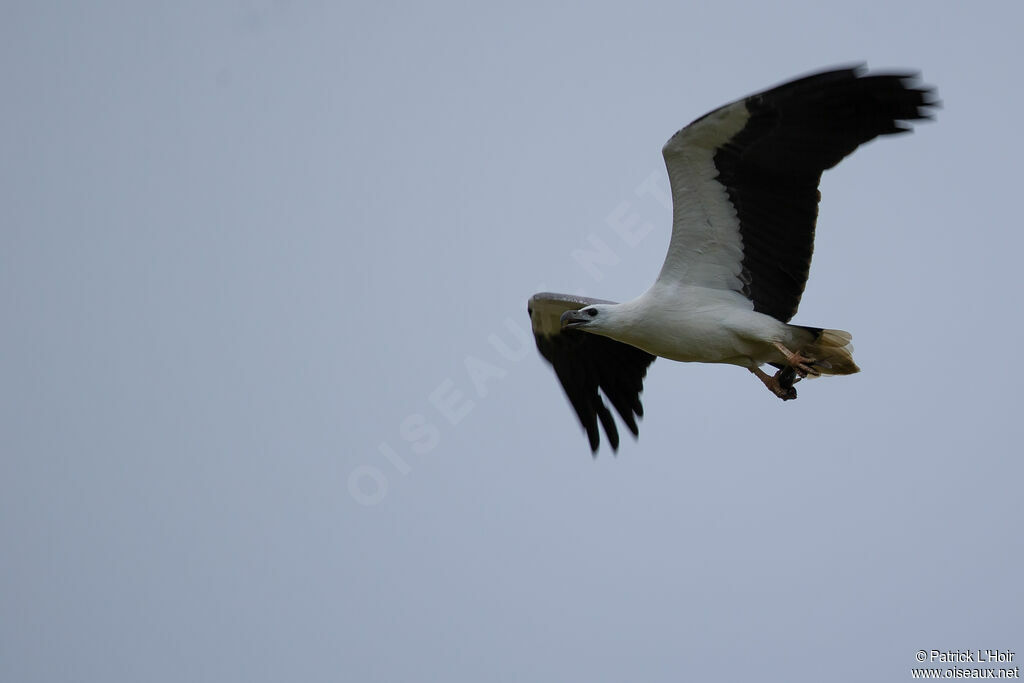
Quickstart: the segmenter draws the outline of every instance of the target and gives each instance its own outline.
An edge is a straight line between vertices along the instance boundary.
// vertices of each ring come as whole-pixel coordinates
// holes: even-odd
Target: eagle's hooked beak
[[[561,329],[563,330],[570,329],[584,325],[590,320],[586,317],[578,310],[568,310],[563,313],[560,318]]]

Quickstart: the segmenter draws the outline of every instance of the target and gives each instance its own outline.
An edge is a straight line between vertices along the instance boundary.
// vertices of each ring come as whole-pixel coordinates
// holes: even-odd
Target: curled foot
[[[792,400],[797,398],[797,393],[794,384],[800,380],[795,369],[789,366],[785,366],[777,372],[774,376],[770,376],[759,368],[751,368],[750,371],[757,376],[770,391],[782,400]]]
[[[810,376],[815,377],[821,375],[820,371],[814,368],[815,359],[803,356],[797,353],[791,351],[779,342],[775,342],[774,345],[783,355],[786,359],[787,364],[790,366],[803,377]],[[781,369],[776,377],[784,371]]]

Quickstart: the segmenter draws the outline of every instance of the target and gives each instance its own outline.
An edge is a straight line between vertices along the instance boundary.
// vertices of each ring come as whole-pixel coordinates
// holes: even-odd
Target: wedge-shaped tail
[[[823,375],[845,375],[857,373],[860,369],[853,359],[852,335],[844,330],[804,327],[804,329],[816,334],[814,341],[807,345],[800,351],[801,355],[813,359],[813,368]]]

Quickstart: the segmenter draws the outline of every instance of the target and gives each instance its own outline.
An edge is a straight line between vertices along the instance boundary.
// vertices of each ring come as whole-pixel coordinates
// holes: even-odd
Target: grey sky
[[[410,5],[257,1],[226,3],[19,3],[6,8],[0,31],[0,212],[0,681],[469,681],[906,680],[918,649],[1024,649],[1021,502],[1019,202],[1021,15],[1013,3],[778,3],[758,8],[746,2],[479,6],[473,3]],[[677,128],[718,105],[809,70],[866,59],[873,68],[919,68],[945,101],[936,123],[866,147],[825,176],[815,261],[797,322],[851,330],[862,374],[801,383],[799,401],[782,404],[741,368],[655,362],[648,375],[641,439],[594,459],[552,372],[523,340],[527,297],[540,288],[624,300],[643,292],[657,274],[668,241],[670,213],[639,186],[666,182],[659,148]],[[572,255],[602,241],[613,256],[595,272]],[[633,246],[612,225],[654,226]]]

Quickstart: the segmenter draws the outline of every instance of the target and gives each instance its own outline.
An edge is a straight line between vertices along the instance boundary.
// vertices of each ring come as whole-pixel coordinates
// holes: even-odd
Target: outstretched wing
[[[635,437],[638,433],[636,418],[644,415],[640,397],[647,368],[656,357],[627,344],[602,336],[574,330],[561,330],[560,317],[566,311],[579,309],[591,304],[612,302],[564,294],[540,293],[530,297],[528,308],[538,351],[552,366],[589,439],[592,451],[596,454],[600,442],[598,420],[602,426],[614,451],[619,445],[619,435],[613,416],[601,397],[601,391],[607,397]]]
[[[673,199],[673,235],[659,279],[742,292],[753,304],[753,309],[787,322],[796,312],[809,273],[819,198],[818,185],[822,172],[877,136],[909,132],[909,121],[930,118],[929,108],[938,105],[932,89],[918,85],[915,73],[866,74],[863,66],[822,72],[794,80],[724,106],[704,115],[675,134],[663,148]]]

